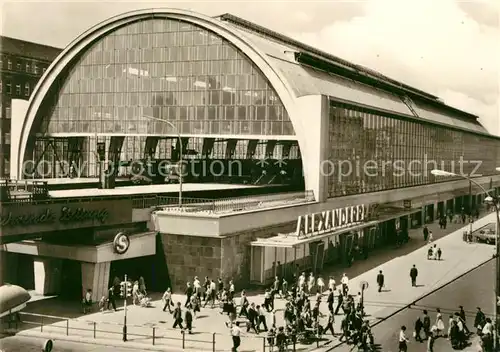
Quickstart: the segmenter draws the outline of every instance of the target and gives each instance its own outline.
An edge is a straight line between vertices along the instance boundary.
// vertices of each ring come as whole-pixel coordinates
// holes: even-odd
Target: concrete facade
[[[263,227],[223,237],[208,237],[162,233],[161,235],[163,247],[172,287],[175,292],[184,292],[187,281],[191,281],[196,275],[202,280],[206,275],[211,279],[221,278],[227,283],[230,279],[240,288],[246,287],[250,281],[250,243],[258,238],[266,238],[280,232],[289,232],[295,228],[296,224],[292,222],[268,227]]]

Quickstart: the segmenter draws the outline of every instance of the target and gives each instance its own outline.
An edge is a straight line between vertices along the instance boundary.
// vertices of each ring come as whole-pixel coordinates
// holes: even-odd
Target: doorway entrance
[[[81,271],[81,263],[78,261],[63,259],[61,266],[61,288],[60,297],[64,299],[71,300],[79,300],[83,298],[82,276]]]

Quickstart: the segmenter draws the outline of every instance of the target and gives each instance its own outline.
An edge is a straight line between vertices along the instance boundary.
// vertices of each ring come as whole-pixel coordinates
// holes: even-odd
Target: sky
[[[292,1],[185,1],[169,2],[133,1],[48,1],[0,1],[1,6],[0,34],[54,46],[63,47],[87,29],[111,16],[136,9],[158,7],[182,8],[206,14],[211,16],[229,12],[287,35],[347,60],[372,68],[393,78],[440,97],[448,104],[479,116],[482,124],[493,134],[500,135],[500,0],[478,0],[472,1],[438,0]]]

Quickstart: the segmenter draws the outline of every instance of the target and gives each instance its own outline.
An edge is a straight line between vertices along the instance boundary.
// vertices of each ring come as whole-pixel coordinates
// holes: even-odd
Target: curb
[[[151,351],[176,352],[189,351],[189,349],[180,349],[165,345],[163,346],[157,346],[150,344],[126,342],[104,339],[90,339],[82,337],[75,337],[52,333],[39,333],[26,330],[17,333],[14,335],[38,338],[49,338],[53,340],[55,345],[57,341],[76,342],[89,345],[116,347],[127,349],[132,349],[138,351]]]
[[[401,307],[392,313],[370,325],[370,327],[374,327],[385,321],[416,304],[419,301],[435,293],[445,287],[453,283],[457,280],[477,269],[483,266],[496,259],[495,257],[488,259],[477,266],[468,270],[454,278],[448,282],[442,285],[437,287],[429,292],[424,294],[416,299],[412,302]],[[341,342],[338,342],[334,345],[325,350],[324,348],[322,351],[328,352],[346,344],[346,340]]]

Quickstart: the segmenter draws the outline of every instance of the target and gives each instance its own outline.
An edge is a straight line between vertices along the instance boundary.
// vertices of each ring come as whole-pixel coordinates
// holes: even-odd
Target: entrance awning
[[[316,241],[333,236],[337,236],[349,232],[354,232],[359,231],[365,228],[370,227],[377,225],[380,221],[371,221],[357,225],[315,235],[307,237],[298,237],[294,234],[279,234],[275,236],[267,238],[259,238],[251,243],[251,246],[256,247],[288,248],[293,248],[297,246]]]
[[[383,222],[394,219],[400,217],[409,215],[413,214],[417,212],[421,212],[422,208],[405,209],[401,208],[393,207],[381,207],[377,210],[379,210],[379,218],[376,220],[379,222]]]
[[[5,244],[0,246],[0,251],[10,252],[37,256],[41,256],[73,260],[92,263],[100,263],[146,256],[152,255],[156,255],[156,232],[144,232],[146,233],[134,234],[129,236],[130,243],[127,251],[122,254],[116,253],[113,247],[113,243],[109,242],[96,246],[72,245],[62,245],[37,241],[24,241],[16,243]]]

